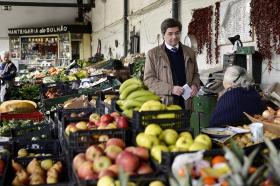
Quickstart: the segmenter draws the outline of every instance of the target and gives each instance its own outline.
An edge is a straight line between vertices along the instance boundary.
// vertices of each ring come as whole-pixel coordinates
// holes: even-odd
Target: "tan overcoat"
[[[144,83],[148,86],[149,90],[160,96],[163,103],[168,105],[173,103],[173,98],[171,94],[173,87],[173,81],[171,69],[169,59],[166,53],[165,48],[164,42],[161,46],[158,46],[148,51],[146,58],[145,64],[144,75]],[[180,43],[183,50],[185,64],[185,68],[187,84],[191,87],[191,85],[196,85],[200,89],[200,82],[195,52],[191,48]],[[191,99],[189,98],[185,103],[186,109],[189,110],[191,109]]]

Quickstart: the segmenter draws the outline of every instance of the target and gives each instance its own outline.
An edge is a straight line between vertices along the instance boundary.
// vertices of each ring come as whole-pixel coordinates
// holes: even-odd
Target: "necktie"
[[[170,49],[172,50],[171,51],[175,53],[179,50],[175,47],[174,47]]]

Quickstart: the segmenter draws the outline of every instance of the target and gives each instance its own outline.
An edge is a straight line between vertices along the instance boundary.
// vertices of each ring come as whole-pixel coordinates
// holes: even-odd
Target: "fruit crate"
[[[194,151],[190,152],[184,151],[180,152],[162,152],[161,156],[162,158],[162,162],[160,164],[156,162],[154,162],[159,170],[162,172],[166,174],[168,174],[170,173],[173,162],[176,156],[187,153],[194,153]],[[223,155],[224,153],[223,149],[221,148],[219,149],[214,149],[207,151],[204,152],[204,156],[207,157],[212,157],[218,155]]]
[[[72,98],[78,97],[81,95],[79,94],[78,94],[74,91],[72,91],[72,94],[59,97],[47,99],[41,99],[42,104],[43,108],[44,111],[48,111],[60,104],[62,104],[66,101]]]
[[[89,108],[71,109],[63,109],[58,110],[58,120],[61,121],[70,122],[74,122],[84,120],[88,120],[90,115],[90,114],[95,113],[101,114],[103,113],[101,109],[99,108],[89,107]]]
[[[163,182],[165,186],[169,186],[169,183],[165,175],[161,172],[159,172],[156,166],[153,161],[146,161],[150,164],[154,171],[153,173],[138,175],[133,176],[129,176],[129,180],[136,183],[137,186],[148,186],[150,182],[154,181],[155,180],[159,180]],[[96,186],[98,181],[98,178],[89,180],[83,180],[78,177],[77,172],[73,167],[73,173],[72,171],[73,177],[79,186]],[[79,153],[84,153],[86,149],[87,148],[80,148],[78,149],[73,149],[72,154],[74,155],[69,159],[71,160],[70,162],[72,165],[72,162],[75,154],[76,155]]]
[[[60,143],[59,140],[48,140],[28,141],[23,141],[23,140],[19,142],[15,141],[13,143],[13,158],[17,159],[28,158],[32,158],[40,156],[57,157],[65,155],[63,151]],[[19,157],[18,154],[18,153],[20,149],[26,149],[29,154],[29,155],[23,157]],[[34,154],[34,156],[30,156],[30,152]]]
[[[57,137],[53,128],[52,124],[49,122],[43,122],[45,123],[36,124],[28,125],[30,126],[18,127],[14,128],[11,130],[12,138],[15,141],[27,140],[31,140],[48,139],[57,139]]]
[[[129,179],[130,182],[134,182],[137,186],[147,186],[152,182],[157,180],[162,182],[165,186],[170,186],[169,183],[168,179],[165,175],[161,174],[157,174],[153,173],[151,174],[147,174],[136,176],[130,176]],[[78,174],[74,173],[74,176],[77,181],[78,185],[81,186],[97,186],[97,184],[98,180],[80,180],[77,175]],[[116,177],[115,179],[117,179]]]
[[[59,129],[59,139],[61,139],[64,146],[69,149],[84,148],[85,148],[93,144],[95,144],[100,143],[102,136],[108,138],[119,138],[123,139],[127,144],[128,141],[128,136],[129,134],[128,129],[99,129],[85,130],[81,130],[71,133],[68,137],[65,133],[66,126],[72,122],[66,122],[62,121],[62,122],[58,121]]]
[[[75,184],[71,176],[71,166],[67,163],[69,162],[67,157],[37,157],[35,158],[39,161],[46,159],[51,159],[55,164],[57,161],[61,161],[62,163],[62,171],[60,175],[59,174],[59,179],[58,183],[54,184],[38,184],[38,186],[74,186]],[[15,173],[12,167],[12,166],[11,162],[8,167],[8,170],[9,174],[7,174],[4,184],[5,185],[11,185],[12,182],[15,177]],[[14,161],[21,164],[25,168],[32,159],[15,159]]]
[[[39,112],[33,112],[29,113],[1,113],[0,115],[0,119],[1,121],[6,120],[26,120],[41,121],[45,118],[44,117],[43,113]]]
[[[10,154],[6,153],[1,153],[0,155],[0,159],[1,163],[0,164],[0,168],[2,172],[0,172],[0,186],[4,186],[5,184],[4,185],[6,178],[7,180],[7,176],[9,175],[8,169],[10,162],[10,158],[11,158]],[[3,164],[4,162],[4,166],[3,168]]]
[[[187,110],[166,110],[162,111],[144,111],[140,112],[136,111],[133,111],[133,116],[131,120],[134,125],[132,126],[134,126],[133,130],[143,130],[149,124],[154,123],[159,125],[162,129],[171,128],[177,130],[182,129],[186,129],[190,128],[189,119],[189,115]]]
[[[79,81],[70,81],[68,82],[58,82],[45,84],[41,84],[41,89],[40,87],[41,96],[40,94],[41,99],[47,99],[49,98],[45,95],[48,90],[51,89],[57,90],[57,91],[60,96],[72,94],[74,90],[76,92],[79,87]]]

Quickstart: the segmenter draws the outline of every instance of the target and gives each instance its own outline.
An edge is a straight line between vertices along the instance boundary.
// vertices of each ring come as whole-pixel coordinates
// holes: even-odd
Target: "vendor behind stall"
[[[232,66],[227,68],[224,75],[223,84],[225,90],[221,96],[218,101],[210,122],[211,127],[217,126],[232,125],[238,125],[248,123],[243,112],[246,112],[251,115],[260,114],[264,111],[264,104],[262,101],[260,96],[253,86],[253,81],[248,75],[245,69],[241,67],[237,66]]]
[[[14,82],[14,78],[16,77],[17,69],[15,65],[10,61],[10,54],[9,52],[5,52],[4,54],[3,61],[1,64],[0,68],[1,68],[0,76],[1,84],[0,100],[1,102],[5,101],[5,97],[7,89],[12,86]]]

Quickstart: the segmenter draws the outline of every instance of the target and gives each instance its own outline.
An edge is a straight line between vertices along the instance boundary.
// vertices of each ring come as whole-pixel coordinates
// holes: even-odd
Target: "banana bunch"
[[[131,118],[132,116],[133,110],[140,110],[140,109],[144,103],[151,100],[155,100],[161,104],[159,101],[160,97],[156,95],[152,92],[148,90],[146,90],[142,81],[138,79],[134,78],[131,78],[122,83],[119,89],[120,95],[119,100],[116,102],[123,111],[123,112],[126,116]]]

